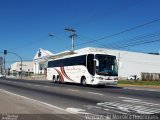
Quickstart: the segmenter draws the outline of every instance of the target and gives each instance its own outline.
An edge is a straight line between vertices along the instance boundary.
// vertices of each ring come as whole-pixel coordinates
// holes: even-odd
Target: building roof
[[[39,49],[36,53],[36,54],[33,59],[35,61],[39,60],[37,61],[42,60],[42,62],[44,58],[45,59],[50,56],[51,56],[55,55],[51,52],[47,50],[45,50],[41,48],[39,48]]]

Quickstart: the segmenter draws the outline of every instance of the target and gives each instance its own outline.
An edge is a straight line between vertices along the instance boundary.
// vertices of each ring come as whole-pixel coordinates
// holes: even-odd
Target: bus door
[[[87,67],[88,71],[91,75],[95,75],[95,68],[94,59],[94,55],[92,54],[88,54],[87,59]]]

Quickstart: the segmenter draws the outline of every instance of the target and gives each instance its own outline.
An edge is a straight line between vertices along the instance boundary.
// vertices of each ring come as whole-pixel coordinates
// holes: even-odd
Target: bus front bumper
[[[118,81],[119,80],[95,80],[95,82],[94,80],[92,84],[95,85],[117,85]]]

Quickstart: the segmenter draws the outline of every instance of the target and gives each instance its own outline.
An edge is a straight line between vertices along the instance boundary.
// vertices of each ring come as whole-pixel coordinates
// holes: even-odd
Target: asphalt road
[[[69,113],[76,114],[87,114],[91,113],[93,115],[102,115],[107,116],[107,119],[121,119],[122,116],[118,116],[116,117],[111,115],[138,115],[138,117],[132,116],[133,119],[139,119],[141,118],[152,119],[158,120],[160,115],[160,92],[157,91],[139,90],[128,89],[119,87],[93,87],[91,86],[83,87],[79,85],[71,84],[56,84],[49,81],[35,80],[25,80],[5,79],[0,79],[0,89],[6,90],[13,93],[23,96],[52,105],[57,106],[57,107],[69,112]],[[89,117],[93,119],[94,118],[98,116],[87,116]],[[128,119],[127,116],[126,119]]]

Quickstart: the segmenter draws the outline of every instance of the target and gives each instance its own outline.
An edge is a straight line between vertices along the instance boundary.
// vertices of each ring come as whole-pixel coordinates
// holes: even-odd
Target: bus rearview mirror
[[[96,59],[93,60],[95,61],[97,68],[99,65],[99,61]]]

